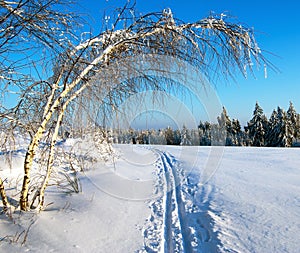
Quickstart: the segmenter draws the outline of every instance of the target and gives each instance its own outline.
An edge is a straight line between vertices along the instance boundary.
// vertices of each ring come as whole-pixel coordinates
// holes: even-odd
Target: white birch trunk
[[[24,175],[23,182],[20,199],[20,207],[22,211],[26,211],[29,209],[30,205],[28,198],[29,187],[30,181],[30,174],[38,145],[46,129],[48,123],[59,106],[61,102],[84,77],[92,68],[96,63],[102,59],[103,55],[92,62],[92,64],[82,71],[80,75],[68,86],[66,88],[53,103],[46,103],[51,108],[45,108],[44,118],[41,124],[36,133],[33,137],[29,146],[25,157],[24,168]],[[80,94],[88,85],[88,83],[86,83],[80,87],[80,89],[75,92],[63,105],[62,117],[68,104]]]
[[[10,205],[9,204],[6,194],[3,182],[1,178],[0,176],[0,194],[2,199],[3,209],[5,213],[8,209]]]
[[[66,103],[59,113],[55,129],[51,139],[50,150],[47,165],[47,171],[40,189],[37,190],[31,204],[32,209],[36,198],[38,197],[38,204],[36,208],[35,209],[40,212],[43,208],[44,204],[44,199],[45,191],[48,185],[52,172],[53,163],[54,161],[55,145],[57,141],[59,130],[60,127],[62,122],[65,110],[66,110],[67,105]]]

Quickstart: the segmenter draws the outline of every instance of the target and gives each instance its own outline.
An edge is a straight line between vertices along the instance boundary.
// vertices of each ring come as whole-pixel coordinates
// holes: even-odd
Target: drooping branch
[[[78,51],[89,48],[86,53],[97,55],[103,54],[101,61],[93,62],[94,68],[99,70],[104,66],[125,57],[134,55],[151,54],[169,55],[177,57],[194,65],[200,69],[207,77],[211,77],[211,73],[217,72],[221,75],[226,76],[233,76],[234,69],[237,68],[245,75],[247,67],[251,72],[254,64],[263,64],[270,65],[263,55],[255,40],[254,35],[252,30],[237,24],[225,22],[222,17],[210,17],[194,23],[183,24],[177,23],[173,18],[171,13],[161,12],[163,13],[143,16],[134,21],[129,27],[123,29],[111,31],[106,31],[94,38],[78,46],[73,50]]]
[[[24,178],[20,201],[21,210],[27,210],[30,206],[28,195],[31,171],[40,140],[47,131],[54,131],[52,137],[50,155],[47,172],[51,172],[51,167],[53,163],[53,151],[62,117],[66,111],[68,105],[82,95],[87,90],[91,90],[93,98],[114,108],[122,98],[142,90],[153,90],[170,89],[170,87],[159,82],[161,76],[167,78],[172,71],[172,63],[166,61],[163,56],[170,56],[186,62],[196,67],[207,77],[214,76],[216,72],[225,77],[232,76],[237,67],[244,75],[248,67],[252,71],[253,64],[268,64],[256,42],[252,30],[236,24],[224,21],[223,16],[217,17],[209,17],[193,23],[184,23],[174,19],[171,11],[167,10],[138,17],[132,17],[130,10],[125,8],[117,18],[117,22],[113,22],[112,28],[104,31],[98,35],[72,47],[59,55],[56,68],[49,91],[43,104],[43,113],[34,133],[25,158],[24,171]],[[143,64],[145,57],[149,68],[152,72],[152,77],[147,76],[139,66]],[[58,114],[58,121],[54,130],[49,127],[51,121]],[[50,175],[46,174],[45,186]],[[136,77],[128,80],[130,76]]]

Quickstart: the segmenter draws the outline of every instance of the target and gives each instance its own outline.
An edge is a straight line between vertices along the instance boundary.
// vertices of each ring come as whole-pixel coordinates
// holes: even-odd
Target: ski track
[[[156,163],[156,173],[157,179],[156,188],[156,192],[161,191],[159,197],[149,203],[151,211],[151,215],[144,230],[144,250],[139,252],[163,252],[167,253],[178,252],[217,252],[216,240],[215,239],[216,235],[212,231],[211,222],[208,212],[209,199],[213,189],[209,186],[205,190],[186,176],[179,162],[173,156],[166,152],[164,152],[156,149],[152,151],[158,155],[158,159]]]

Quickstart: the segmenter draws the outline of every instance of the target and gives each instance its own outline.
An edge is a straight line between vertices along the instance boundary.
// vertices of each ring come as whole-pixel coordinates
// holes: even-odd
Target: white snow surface
[[[17,211],[10,215],[0,214],[0,252],[242,252],[283,252],[298,253],[300,248],[300,170],[299,149],[293,148],[204,147],[158,146],[114,145],[117,156],[111,161],[93,163],[87,171],[79,174],[82,186],[82,193],[64,194],[53,186],[48,188],[46,196],[46,209],[38,214],[34,212],[24,213]],[[0,175],[9,191],[20,178],[24,152],[19,150],[13,153],[13,169],[9,168],[2,152],[0,156]],[[21,245],[26,235],[25,243]]]

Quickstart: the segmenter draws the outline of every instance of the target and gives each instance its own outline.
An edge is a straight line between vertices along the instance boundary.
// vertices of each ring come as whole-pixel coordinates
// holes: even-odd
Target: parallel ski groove
[[[172,221],[172,202],[173,188],[172,184],[175,182],[172,182],[169,172],[169,168],[167,163],[166,165],[165,159],[163,159],[163,154],[161,157],[163,162],[165,179],[165,189],[166,193],[165,202],[164,225],[164,252],[174,252],[173,242],[172,229],[173,226]]]
[[[164,234],[165,238],[164,245],[164,252],[192,252],[189,240],[189,233],[186,220],[185,213],[185,207],[181,197],[181,193],[180,182],[175,168],[171,158],[168,154],[163,152],[159,152],[163,163],[166,186],[166,192],[165,215],[164,219],[165,227]]]
[[[151,149],[157,154],[156,169],[155,173],[157,177],[155,193],[160,192],[160,196],[151,202],[150,206],[152,213],[148,220],[148,225],[144,232],[145,235],[144,252],[179,253],[183,252],[187,253],[198,252],[217,252],[219,241],[211,226],[211,219],[208,210],[210,196],[213,190],[210,186],[203,187],[198,185],[199,178],[192,178],[186,175],[181,163],[175,159],[172,155],[167,152],[156,149]]]
[[[178,216],[180,224],[181,230],[182,239],[183,247],[183,252],[192,252],[193,249],[192,249],[190,241],[190,232],[187,221],[185,207],[181,194],[181,183],[177,173],[176,168],[172,162],[170,157],[168,154],[164,153],[164,155],[167,161],[170,166],[172,174],[173,174],[175,187],[175,195],[178,208]]]

